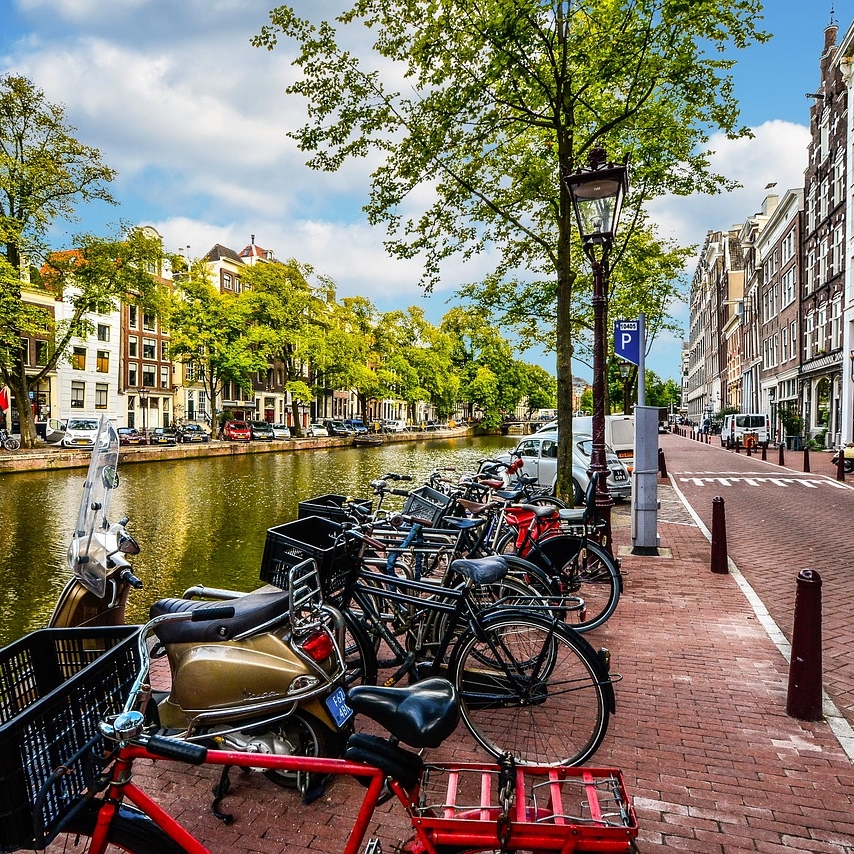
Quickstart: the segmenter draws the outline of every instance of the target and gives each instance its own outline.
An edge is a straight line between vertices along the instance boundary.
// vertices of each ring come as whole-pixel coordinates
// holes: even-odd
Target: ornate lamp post
[[[623,414],[630,414],[630,388],[629,379],[631,371],[631,363],[622,361],[618,364],[620,376],[623,382]]]
[[[139,388],[138,392],[142,409],[143,423],[143,434],[147,443],[148,440],[147,433],[147,423],[148,401],[150,390],[143,386]]]
[[[607,486],[608,469],[606,464],[605,445],[606,322],[607,304],[606,285],[607,260],[614,243],[623,200],[628,187],[627,166],[606,162],[606,151],[600,147],[590,150],[587,169],[581,169],[564,176],[575,212],[583,249],[592,266],[593,278],[593,295],[592,304],[594,313],[592,447],[590,474],[598,473],[595,507],[605,523],[603,533],[605,542],[610,551],[611,532],[610,518],[613,502]]]

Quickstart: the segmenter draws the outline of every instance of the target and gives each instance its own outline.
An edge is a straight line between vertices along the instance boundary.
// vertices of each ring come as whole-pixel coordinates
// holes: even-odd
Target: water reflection
[[[136,574],[145,581],[145,590],[133,594],[129,619],[143,620],[151,600],[176,595],[195,583],[246,590],[256,587],[267,528],[295,519],[298,501],[328,493],[367,497],[369,481],[389,471],[410,474],[421,483],[432,470],[451,465],[459,472],[475,470],[477,461],[516,444],[511,437],[480,438],[394,443],[371,448],[321,449],[294,453],[264,454],[120,466],[120,484],[112,499],[111,518],[130,517],[128,528],[140,543],[142,551],[134,560]],[[30,631],[44,626],[66,579],[65,554],[82,492],[83,470],[13,474],[0,479],[0,614],[0,644],[5,644]]]

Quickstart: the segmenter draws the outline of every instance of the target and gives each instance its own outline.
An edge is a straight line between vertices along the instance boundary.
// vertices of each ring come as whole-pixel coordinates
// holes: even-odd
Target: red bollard
[[[845,482],[845,469],[844,465],[845,461],[844,451],[844,447],[841,447],[838,452],[836,480],[841,482]]]
[[[786,711],[788,715],[801,720],[813,721],[822,720],[822,661],[821,638],[821,579],[817,571],[805,569],[798,574],[797,583]]]
[[[782,442],[778,446],[778,463],[781,467],[785,465],[784,456],[784,446]]]
[[[724,499],[718,496],[713,498],[711,542],[711,572],[723,574],[728,574],[728,563],[726,529]]]
[[[668,475],[667,474],[666,462],[664,453],[663,449],[659,448],[658,453],[659,472],[662,479],[667,479]]]
[[[803,470],[806,474],[810,472],[810,468],[809,449],[806,445],[803,452]]]

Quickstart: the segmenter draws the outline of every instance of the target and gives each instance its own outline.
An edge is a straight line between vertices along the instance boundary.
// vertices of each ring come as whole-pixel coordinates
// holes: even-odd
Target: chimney
[[[255,235],[253,234],[251,234],[251,239],[250,243],[254,246],[255,240]]]

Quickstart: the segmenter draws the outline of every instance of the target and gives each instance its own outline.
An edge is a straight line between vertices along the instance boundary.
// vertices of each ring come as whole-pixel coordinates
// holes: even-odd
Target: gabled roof
[[[243,263],[240,256],[233,250],[220,244],[216,244],[205,256],[206,261],[214,262],[225,259],[228,259],[237,263]]]

